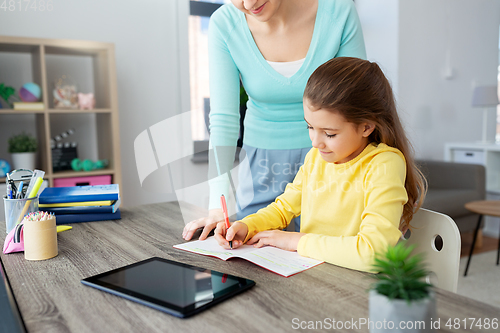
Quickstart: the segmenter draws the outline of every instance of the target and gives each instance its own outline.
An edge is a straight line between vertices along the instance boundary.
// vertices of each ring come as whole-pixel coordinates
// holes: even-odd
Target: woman
[[[315,69],[332,58],[345,56],[362,58],[366,56],[360,23],[352,0],[233,0],[231,4],[224,5],[212,15],[209,28],[209,53],[211,108],[210,119],[210,145],[212,152],[209,163],[210,189],[209,216],[188,223],[183,230],[183,238],[189,240],[198,228],[205,227],[199,239],[205,239],[209,233],[223,217],[219,199],[222,194],[228,197],[230,181],[227,175],[233,165],[235,148],[239,131],[239,96],[240,78],[249,97],[244,124],[243,150],[248,162],[239,167],[239,186],[237,196],[238,220],[253,213],[274,201],[284,190],[286,184],[292,181],[311,145],[306,123],[303,118],[302,97],[307,80]],[[295,230],[299,230],[301,222],[295,219]]]

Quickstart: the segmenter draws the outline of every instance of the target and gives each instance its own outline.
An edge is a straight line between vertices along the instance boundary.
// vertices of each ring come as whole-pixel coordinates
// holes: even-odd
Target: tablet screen
[[[255,285],[254,281],[169,260],[155,257],[140,262],[84,279],[80,282],[85,284],[143,304],[179,317],[187,317],[199,312],[223,300],[233,296]]]

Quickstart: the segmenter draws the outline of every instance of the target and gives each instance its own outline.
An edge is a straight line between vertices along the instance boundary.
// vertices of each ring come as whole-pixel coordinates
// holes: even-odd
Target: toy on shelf
[[[2,83],[0,83],[0,98],[4,100],[7,104],[9,108],[13,108],[13,102],[18,100],[15,95],[15,91],[14,87],[6,86]]]
[[[54,104],[54,108],[59,109],[78,109],[78,102],[77,89],[76,84],[72,82],[72,80],[63,75],[61,78],[56,81],[54,91],[53,89]]]
[[[50,141],[52,157],[52,161],[53,171],[57,171],[72,170],[71,161],[78,157],[77,150],[77,142],[67,142],[68,137],[74,134],[75,130],[71,128],[53,137]]]
[[[11,170],[10,164],[5,160],[4,159],[0,159],[0,177],[6,177],[7,173],[9,173]]]
[[[78,97],[79,109],[82,110],[87,109],[91,110],[94,109],[95,105],[95,101],[94,94],[92,93],[85,94],[83,93],[78,93]]]
[[[31,82],[23,85],[19,91],[19,95],[20,99],[24,102],[36,102],[40,100],[41,94],[41,90],[39,86],[36,84]]]
[[[62,141],[60,140],[65,139],[69,136],[73,135],[75,131],[73,128],[71,128],[59,134],[52,138],[52,141],[57,142]]]
[[[104,160],[93,161],[89,159],[81,160],[77,158],[76,158],[72,160],[71,165],[73,170],[76,171],[89,171],[106,168],[108,165],[108,160],[104,159]]]

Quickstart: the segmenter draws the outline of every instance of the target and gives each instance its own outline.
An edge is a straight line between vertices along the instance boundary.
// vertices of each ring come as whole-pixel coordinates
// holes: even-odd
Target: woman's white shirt
[[[272,68],[277,72],[287,78],[289,78],[295,74],[300,68],[304,62],[305,58],[296,61],[286,62],[277,62],[267,61]]]

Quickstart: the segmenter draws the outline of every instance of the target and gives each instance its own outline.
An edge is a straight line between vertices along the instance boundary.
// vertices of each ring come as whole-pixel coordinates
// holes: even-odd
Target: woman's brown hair
[[[408,228],[414,213],[419,209],[423,202],[427,188],[426,180],[419,168],[415,165],[412,146],[405,133],[399,118],[391,86],[379,66],[375,63],[357,58],[345,57],[338,57],[330,60],[317,68],[308,81],[304,93],[304,97],[312,109],[324,109],[340,113],[349,123],[360,124],[367,121],[375,124],[375,129],[369,137],[369,142],[382,143],[400,150],[405,157],[407,174],[406,173],[405,187],[408,196],[408,200],[404,207],[399,229],[403,231]]]

